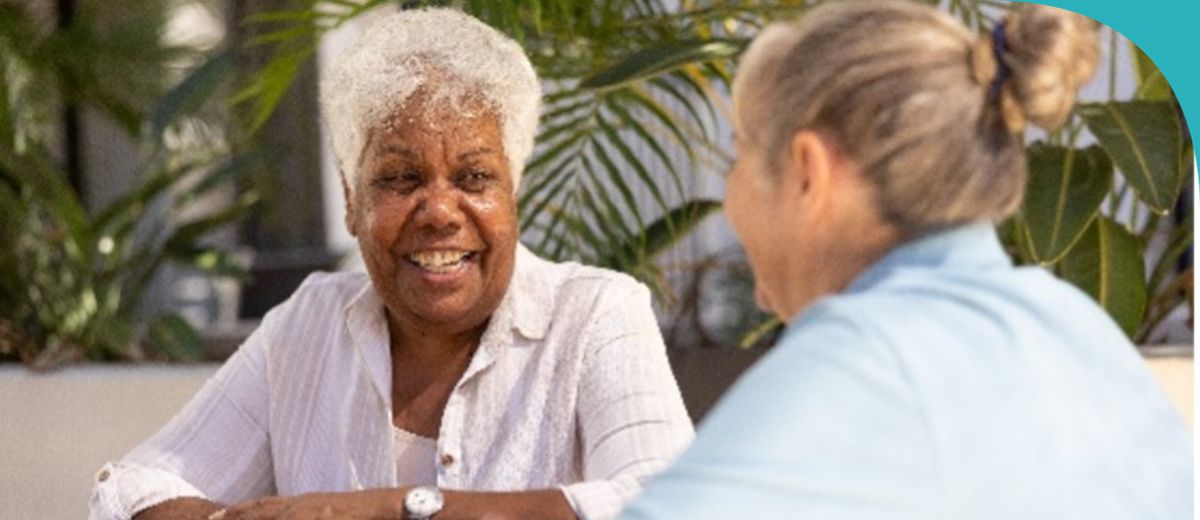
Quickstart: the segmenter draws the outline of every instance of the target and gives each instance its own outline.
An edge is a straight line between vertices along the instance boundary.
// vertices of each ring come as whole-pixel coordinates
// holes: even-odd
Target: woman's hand
[[[289,497],[269,497],[238,504],[212,514],[208,520],[392,520],[404,518],[402,501],[411,487],[402,487],[339,493],[318,493]],[[559,489],[518,492],[467,492],[448,490],[443,492],[446,501],[444,509],[436,516],[441,520],[576,520],[575,512]]]
[[[238,504],[212,514],[208,520],[359,520],[392,519],[401,517],[401,504],[388,497],[394,497],[397,490],[371,490],[367,491],[340,493],[316,493],[290,497],[268,497]]]

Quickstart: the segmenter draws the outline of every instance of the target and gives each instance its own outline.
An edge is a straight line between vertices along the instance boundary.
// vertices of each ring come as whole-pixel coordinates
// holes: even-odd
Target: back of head
[[[434,101],[448,103],[466,116],[471,116],[464,101],[478,100],[498,117],[515,187],[519,185],[522,166],[532,151],[541,94],[536,74],[519,44],[480,21],[460,11],[447,8],[401,10],[372,20],[356,43],[336,58],[321,82],[321,108],[338,164],[348,181],[352,181],[369,130],[378,125],[420,91]]]
[[[768,26],[745,54],[734,88],[739,130],[747,141],[765,152],[771,168],[777,172],[791,138],[800,129],[813,129],[831,140],[858,165],[874,186],[882,215],[909,236],[965,222],[1006,218],[1020,205],[1026,174],[1019,132],[1027,121],[1051,130],[1062,124],[1069,114],[1079,87],[1093,75],[1099,54],[1095,23],[1082,16],[1049,7],[1018,3],[996,34],[975,35],[947,14],[925,5],[895,0],[852,0],[825,4],[807,13],[799,23]]]

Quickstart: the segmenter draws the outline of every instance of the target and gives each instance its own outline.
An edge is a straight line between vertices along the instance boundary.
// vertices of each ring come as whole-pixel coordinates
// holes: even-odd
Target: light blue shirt
[[[1192,445],[1189,432],[1123,333],[1087,295],[1038,268],[1013,268],[990,225],[970,225],[903,244],[861,275],[844,293],[822,299],[792,321],[780,342],[735,385],[701,426],[694,444],[626,510],[621,518],[696,519],[764,518],[831,519],[1192,519]]]

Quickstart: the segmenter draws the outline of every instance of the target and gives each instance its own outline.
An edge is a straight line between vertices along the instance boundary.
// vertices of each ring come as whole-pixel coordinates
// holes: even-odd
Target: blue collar
[[[846,288],[845,293],[856,293],[865,291],[876,285],[896,269],[911,268],[932,268],[954,270],[970,270],[1008,268],[1012,266],[1012,261],[1003,249],[993,223],[972,223],[930,234],[899,245],[862,273]]]

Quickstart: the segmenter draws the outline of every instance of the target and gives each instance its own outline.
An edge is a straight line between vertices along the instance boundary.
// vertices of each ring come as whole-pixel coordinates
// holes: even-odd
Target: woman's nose
[[[458,198],[452,187],[446,186],[441,183],[437,183],[429,187],[426,195],[417,209],[416,216],[420,228],[435,232],[456,232],[461,226],[463,216],[458,203]]]

